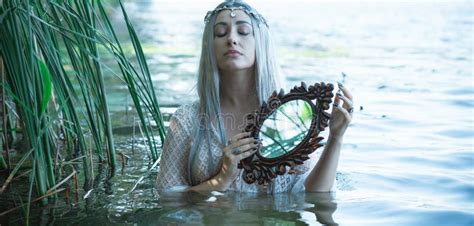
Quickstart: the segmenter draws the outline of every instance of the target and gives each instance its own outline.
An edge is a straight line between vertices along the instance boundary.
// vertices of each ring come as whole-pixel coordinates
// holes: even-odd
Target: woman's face
[[[213,44],[218,67],[221,70],[228,71],[243,70],[248,69],[253,67],[255,63],[255,41],[250,18],[243,10],[234,10],[235,16],[231,17],[231,10],[223,10],[217,15],[214,26],[214,39]]]

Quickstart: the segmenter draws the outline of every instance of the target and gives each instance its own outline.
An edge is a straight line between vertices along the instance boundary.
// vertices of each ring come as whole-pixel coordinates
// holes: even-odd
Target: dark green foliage
[[[12,99],[16,107],[8,110],[18,116],[26,146],[26,150],[19,150],[23,157],[15,166],[10,176],[14,175],[27,159],[31,162],[32,170],[30,178],[31,187],[36,186],[37,196],[46,195],[47,191],[55,186],[57,181],[63,177],[61,168],[64,161],[80,157],[83,162],[82,169],[86,182],[92,183],[92,153],[88,150],[92,149],[100,162],[107,161],[110,167],[114,168],[116,164],[112,127],[104,81],[103,64],[104,55],[113,59],[116,66],[120,69],[120,73],[116,73],[126,84],[141,122],[141,126],[154,162],[158,159],[158,150],[160,142],[156,140],[158,134],[162,143],[165,137],[164,125],[144,54],[137,36],[121,2],[120,6],[134,50],[134,55],[130,56],[126,55],[110,21],[101,0],[88,1],[70,0],[66,1],[56,0],[37,1],[33,0],[7,0],[0,5],[0,55],[6,68],[5,79],[2,83],[8,97]],[[0,156],[0,168],[4,167],[3,157]],[[158,125],[158,130],[149,124],[153,121]]]

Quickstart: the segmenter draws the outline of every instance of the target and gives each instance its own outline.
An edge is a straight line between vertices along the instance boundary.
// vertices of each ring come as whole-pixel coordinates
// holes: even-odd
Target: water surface
[[[276,196],[244,194],[158,194],[153,187],[156,170],[142,181],[134,192],[129,193],[130,189],[151,165],[146,151],[137,143],[132,153],[130,136],[122,135],[118,138],[119,150],[131,156],[128,165],[110,178],[106,169],[101,169],[89,198],[72,207],[61,203],[55,208],[34,210],[39,223],[75,224],[124,223],[155,224],[159,222],[173,224],[277,224],[281,225],[335,223],[342,225],[474,225],[474,61],[473,57],[474,23],[474,7],[472,1],[425,1],[411,2],[399,1],[336,2],[322,1],[260,1],[253,4],[268,20],[274,37],[280,63],[286,76],[287,88],[304,81],[308,84],[321,81],[330,82],[342,81],[354,93],[356,109],[353,121],[345,136],[334,194],[280,194]],[[145,47],[160,103],[164,105],[178,105],[196,100],[194,88],[205,12],[215,6],[216,2],[128,1],[126,6]],[[124,119],[124,102],[128,93],[119,82],[108,89],[115,100],[111,105],[117,125],[131,122]],[[21,216],[11,214],[6,221],[11,223],[21,222]],[[172,113],[175,108],[166,108],[165,112]]]

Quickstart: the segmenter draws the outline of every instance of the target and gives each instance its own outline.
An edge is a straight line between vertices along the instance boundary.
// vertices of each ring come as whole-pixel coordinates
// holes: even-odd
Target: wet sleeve
[[[315,153],[310,154],[310,159],[306,160],[303,164],[295,166],[295,171],[292,173],[290,173],[290,167],[287,167],[287,171],[284,175],[275,177],[274,183],[273,193],[281,193],[286,192],[295,193],[304,192],[305,190],[304,184],[307,177],[316,163],[319,156]]]
[[[302,165],[299,165],[295,167],[298,172],[299,173],[294,174],[294,182],[290,190],[291,193],[304,192],[305,190],[304,184],[306,179],[316,164],[320,156],[320,153],[316,153],[316,151],[309,155],[310,159],[306,160]]]
[[[170,123],[161,156],[160,165],[156,183],[158,189],[162,189],[181,190],[175,188],[181,187],[181,188],[190,186],[187,182],[187,171],[188,155],[190,147],[190,128],[187,128],[187,124],[183,118],[179,108],[176,113],[171,118]]]

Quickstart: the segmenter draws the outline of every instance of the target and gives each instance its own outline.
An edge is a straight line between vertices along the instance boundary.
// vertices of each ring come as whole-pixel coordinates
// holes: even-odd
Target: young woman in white
[[[192,104],[180,106],[172,117],[163,150],[157,181],[157,188],[164,189],[194,191],[236,191],[269,193],[306,191],[307,192],[329,192],[334,183],[343,137],[352,117],[352,96],[345,87],[339,85],[340,92],[335,98],[329,126],[329,137],[322,153],[316,164],[312,164],[311,158],[297,168],[300,174],[285,174],[274,179],[269,185],[247,184],[241,179],[241,170],[236,166],[241,160],[255,153],[260,142],[249,137],[249,133],[242,133],[244,127],[246,115],[257,110],[273,91],[279,89],[278,72],[268,26],[264,18],[249,5],[240,1],[227,1],[220,4],[206,15],[197,85],[199,100]]]

